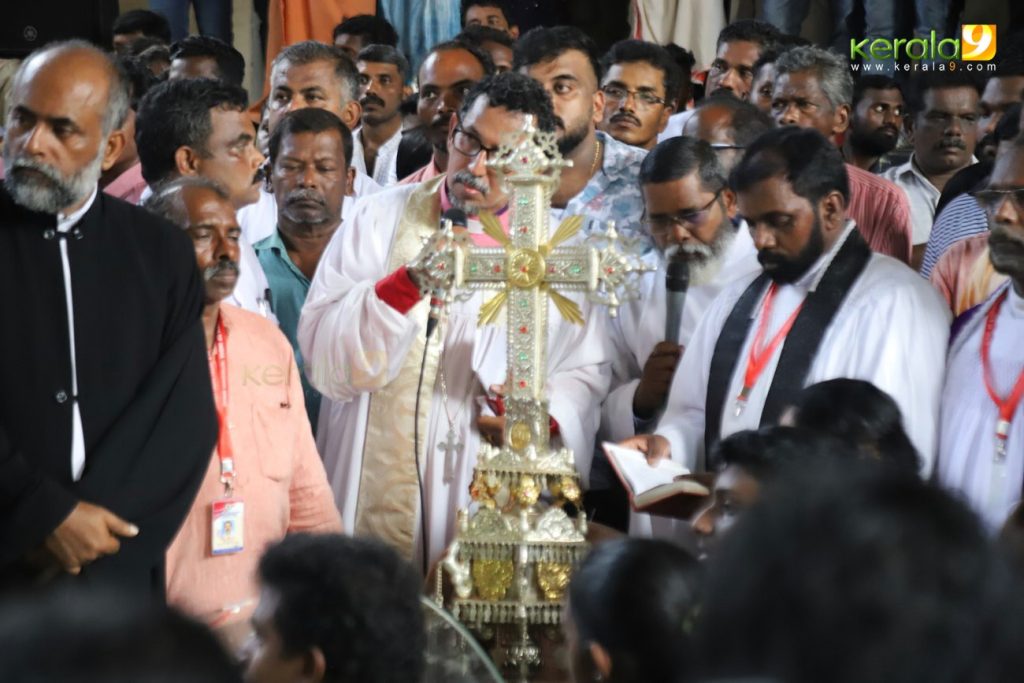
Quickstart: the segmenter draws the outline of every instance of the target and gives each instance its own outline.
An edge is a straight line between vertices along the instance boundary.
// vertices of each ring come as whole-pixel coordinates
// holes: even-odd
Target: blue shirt
[[[988,228],[988,218],[985,212],[973,197],[968,194],[963,194],[949,202],[936,217],[927,245],[920,273],[927,278],[945,252],[957,242],[968,237],[986,232]]]
[[[265,274],[271,291],[273,309],[277,317],[279,326],[291,345],[300,374],[306,409],[315,436],[317,427],[321,396],[310,384],[306,376],[302,356],[297,337],[297,328],[302,308],[310,287],[310,280],[292,263],[279,232],[276,228],[271,235],[253,245]]]

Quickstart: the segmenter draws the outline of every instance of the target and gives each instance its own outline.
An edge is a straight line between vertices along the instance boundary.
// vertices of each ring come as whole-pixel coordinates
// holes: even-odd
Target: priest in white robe
[[[653,430],[668,398],[668,391],[675,368],[701,317],[721,290],[732,281],[759,273],[760,267],[747,226],[737,218],[735,195],[727,188],[726,173],[710,144],[694,138],[675,138],[658,144],[646,157],[639,172],[645,203],[645,228],[658,246],[644,257],[657,269],[642,276],[639,298],[627,303],[609,325],[614,346],[612,388],[602,407],[601,441],[618,441]],[[668,306],[666,287],[666,267],[669,262],[684,264],[689,285],[684,294],[684,305],[677,315],[678,326],[667,330]],[[631,535],[672,535],[655,531],[654,527],[669,525],[675,520],[633,513],[629,525]],[[597,451],[591,477],[591,492],[603,485],[614,490],[619,486],[601,451]],[[599,505],[593,521],[604,522]]]
[[[357,204],[351,220],[333,237],[315,277],[299,324],[299,340],[312,383],[334,402],[322,410],[317,438],[345,525],[356,532],[380,537],[417,561],[435,562],[454,535],[457,509],[469,507],[469,487],[481,439],[477,424],[488,389],[504,383],[506,375],[506,330],[502,324],[477,327],[479,307],[487,295],[479,293],[448,307],[424,352],[428,299],[420,295],[416,262],[424,237],[436,232],[441,213],[453,206],[469,213],[469,237],[480,246],[493,246],[472,217],[484,209],[507,221],[506,198],[495,174],[484,166],[506,133],[522,128],[525,113],[534,116],[541,130],[554,130],[554,114],[542,88],[526,76],[508,73],[487,78],[475,86],[450,126],[448,174],[421,184],[392,188]],[[550,410],[558,441],[574,450],[582,473],[588,472],[599,416],[598,400],[607,393],[609,376],[606,332],[600,316],[589,315],[585,327],[569,324],[550,308],[548,356]],[[422,402],[416,415],[416,397],[422,362]]]
[[[844,377],[869,381],[892,396],[902,411],[906,430],[922,459],[923,475],[928,476],[935,456],[938,414],[950,314],[933,289],[905,265],[884,255],[872,254],[845,213],[849,190],[842,158],[817,131],[782,128],[765,133],[749,149],[730,177],[740,213],[749,224],[764,272],[756,277],[747,277],[726,288],[701,320],[675,375],[666,409],[654,435],[636,437],[627,444],[643,449],[651,460],[669,456],[693,469],[715,469],[708,456],[717,440],[738,431],[776,423],[800,389],[815,382]]]
[[[950,348],[948,370],[942,402],[938,473],[941,485],[960,492],[993,532],[998,530],[1021,500],[1024,477],[1024,372],[1024,262],[1024,189],[1024,144],[1017,142],[1001,147],[987,188],[975,195],[989,216],[989,256],[994,269],[1010,278],[986,302],[959,318]]]

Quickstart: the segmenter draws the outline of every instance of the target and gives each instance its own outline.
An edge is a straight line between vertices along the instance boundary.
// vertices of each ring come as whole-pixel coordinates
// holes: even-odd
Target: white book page
[[[615,467],[627,481],[632,489],[635,496],[662,485],[672,483],[676,477],[690,473],[686,467],[669,459],[663,459],[654,467],[648,464],[646,457],[642,452],[632,449],[624,448],[609,442],[603,442],[603,447],[609,459]]]

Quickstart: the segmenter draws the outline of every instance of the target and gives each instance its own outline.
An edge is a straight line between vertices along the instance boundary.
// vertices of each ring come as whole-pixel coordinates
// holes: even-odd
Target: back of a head
[[[553,27],[535,27],[519,38],[514,49],[513,71],[552,61],[569,50],[579,51],[587,56],[595,75],[596,81],[600,83],[602,72],[599,52],[595,42],[582,30],[573,26],[557,26]]]
[[[610,655],[615,681],[651,682],[680,680],[689,666],[688,627],[697,610],[701,572],[699,563],[682,548],[660,540],[626,538],[596,545],[574,573],[569,586],[569,610],[583,650],[590,641],[601,645]]]
[[[751,19],[743,19],[728,24],[721,31],[717,39],[716,47],[720,47],[723,43],[738,42],[750,42],[760,46],[762,50],[778,42],[782,34],[774,25],[767,22]]]
[[[307,40],[283,48],[273,60],[271,71],[272,75],[283,65],[296,66],[302,66],[323,61],[333,65],[335,76],[342,87],[342,93],[347,100],[341,104],[358,99],[359,85],[359,73],[352,59],[340,48],[311,40]]]
[[[174,155],[178,147],[187,146],[203,151],[212,131],[210,111],[215,108],[242,111],[247,107],[247,93],[239,87],[226,82],[212,79],[177,79],[167,81],[153,88],[141,101],[136,122],[136,141],[144,179],[151,185],[166,179],[176,171]]]
[[[136,33],[140,33],[144,36],[158,38],[168,45],[171,41],[171,32],[169,23],[165,17],[153,11],[142,9],[136,9],[121,13],[114,22],[112,29],[113,35],[120,35]]]
[[[702,189],[707,192],[717,193],[726,186],[725,173],[714,151],[708,143],[702,140],[687,136],[677,136],[665,140],[657,144],[645,157],[640,167],[639,180],[642,185],[670,182],[684,177],[696,172],[701,180]]]
[[[335,27],[333,33],[333,39],[337,40],[340,35],[352,35],[361,37],[366,45],[384,45],[396,47],[399,41],[399,36],[393,25],[384,18],[373,15],[362,14],[347,18]]]
[[[696,63],[696,58],[692,52],[674,43],[670,43],[664,46],[664,48],[675,62],[682,75],[687,76],[691,74],[692,70]]]
[[[159,80],[139,57],[122,56],[117,58],[117,64],[122,73],[122,77],[129,83],[129,106],[133,111],[137,111],[141,100],[150,90],[158,84]]]
[[[919,470],[919,458],[904,429],[900,408],[890,395],[866,381],[842,378],[818,383],[803,389],[794,402],[796,426],[832,435],[857,448],[864,457],[881,461],[911,474]]]
[[[830,462],[821,467],[801,467],[771,486],[722,541],[707,570],[706,590],[694,643],[706,679],[763,675],[791,683],[890,681],[941,683],[1015,680],[1020,671],[1006,678],[1007,656],[1017,661],[1021,655],[1006,646],[1020,635],[1005,619],[1019,620],[1019,594],[1003,564],[996,557],[976,517],[950,495],[916,477],[854,461]]]
[[[739,163],[733,169],[729,177],[730,187],[737,192],[743,192],[759,182],[782,175],[792,186],[794,192],[814,204],[832,191],[837,191],[849,202],[849,186],[846,168],[838,148],[814,129],[787,126],[770,130],[758,137],[747,149]]]
[[[709,461],[715,469],[734,466],[742,469],[761,484],[768,484],[786,473],[792,468],[810,464],[826,463],[834,459],[856,459],[856,451],[838,439],[828,435],[797,427],[770,426],[755,430],[740,431],[728,436],[716,444]]]
[[[1018,137],[1021,131],[1020,122],[1022,111],[1024,108],[1024,103],[1018,102],[1009,106],[1004,112],[993,132],[995,140],[1000,143],[1007,141],[1011,141]]]
[[[419,66],[417,71],[418,79],[424,65],[431,56],[437,53],[455,50],[462,50],[468,52],[481,66],[486,76],[493,75],[496,71],[494,62],[489,53],[478,43],[471,41],[465,41],[457,38],[452,40],[436,44],[430,50],[424,57]]]
[[[514,72],[507,72],[492,75],[473,85],[464,99],[460,115],[465,115],[480,96],[486,96],[490,107],[502,107],[511,112],[516,112],[533,116],[535,126],[539,131],[554,132],[556,125],[555,113],[550,99],[542,87],[534,80],[524,75]]]
[[[209,57],[215,60],[220,79],[237,86],[242,86],[244,81],[245,61],[243,55],[232,46],[217,38],[208,36],[190,36],[174,43],[170,49],[170,59],[184,59],[194,57]]]
[[[273,590],[280,598],[272,620],[287,651],[292,654],[316,647],[324,653],[326,666],[324,683],[406,683],[419,680],[424,668],[425,633],[420,598],[421,587],[419,574],[392,549],[379,541],[331,534],[293,534],[269,548],[260,561],[258,573],[262,588]]]
[[[615,43],[601,59],[600,64],[602,73],[606,73],[610,67],[617,64],[643,62],[647,63],[662,72],[665,95],[665,99],[674,103],[680,88],[681,71],[670,53],[664,48],[653,43],[639,40],[628,39]],[[677,107],[682,105],[676,103]]]
[[[850,106],[853,100],[854,86],[848,59],[828,50],[811,46],[796,46],[781,52],[774,64],[776,78],[786,74],[808,72],[814,74],[824,95],[833,109],[845,105]]]
[[[48,595],[6,604],[0,616],[0,679],[7,683],[37,683],[52,681],[69,683],[240,683],[237,666],[208,629],[172,611],[149,604],[124,602],[115,595],[89,595],[74,593],[55,592]]]
[[[728,128],[736,145],[745,148],[754,142],[761,135],[774,127],[774,121],[770,115],[760,109],[749,101],[739,99],[728,90],[720,89],[700,101],[696,106],[697,111],[707,108],[713,108],[722,109],[729,112],[731,121]]]

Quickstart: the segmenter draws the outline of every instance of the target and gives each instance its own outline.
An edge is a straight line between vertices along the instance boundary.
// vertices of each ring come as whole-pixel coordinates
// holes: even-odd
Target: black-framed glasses
[[[742,150],[746,149],[746,145],[740,145],[725,143],[709,143],[709,145],[714,151],[733,150]]]
[[[658,236],[666,234],[676,226],[684,227],[688,229],[700,227],[706,223],[710,215],[712,206],[717,202],[723,190],[719,190],[705,206],[697,210],[669,216],[645,217],[642,222],[649,234]]]
[[[632,90],[616,85],[607,85],[602,87],[602,91],[605,95],[607,99],[617,102],[624,102],[631,94],[637,103],[645,107],[652,107],[658,105],[666,105],[666,100],[649,91],[639,90]]]
[[[485,146],[481,140],[474,134],[465,130],[462,126],[462,122],[460,118],[454,131],[452,139],[453,147],[461,154],[469,158],[474,158],[482,152],[486,152],[490,156],[497,152],[498,146],[491,147]]]
[[[987,213],[992,214],[996,212],[1002,204],[1005,199],[1010,199],[1013,203],[1018,212],[1024,212],[1024,187],[1020,187],[1009,189],[985,189],[972,192],[970,194]]]

